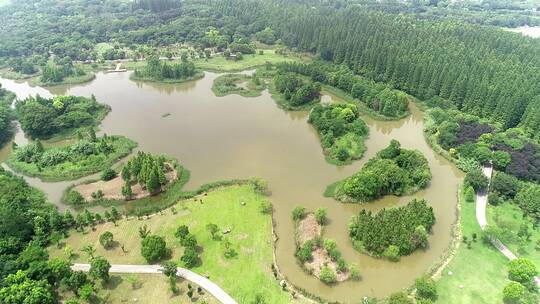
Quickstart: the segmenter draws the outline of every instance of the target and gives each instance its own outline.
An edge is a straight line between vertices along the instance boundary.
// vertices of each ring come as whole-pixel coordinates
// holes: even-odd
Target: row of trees
[[[419,151],[402,149],[400,143],[393,139],[388,147],[378,152],[376,156],[368,161],[359,172],[341,182],[335,192],[336,198],[342,200],[350,200],[364,202],[372,200],[384,195],[389,194],[399,195],[409,194],[427,186],[431,179],[431,173],[427,160]]]
[[[352,218],[349,223],[349,235],[357,248],[361,248],[374,255],[379,256],[383,255],[392,260],[411,253],[418,248],[427,248],[428,244],[427,236],[432,227],[435,222],[435,218],[432,207],[428,207],[426,200],[418,200],[414,199],[405,206],[388,209],[383,209],[374,215],[369,211],[362,210],[359,215]]]
[[[312,108],[309,117],[308,122],[314,125],[321,137],[322,144],[325,151],[332,159],[336,159],[343,162],[348,160],[361,158],[365,150],[363,142],[367,136],[369,130],[366,124],[359,116],[359,112],[357,106],[353,104],[333,104],[325,106],[319,104]],[[350,149],[357,146],[361,147],[350,152]]]
[[[96,125],[105,115],[103,114],[110,110],[109,106],[98,103],[93,95],[89,98],[73,96],[58,96],[51,98],[44,98],[38,95],[34,97],[29,97],[23,100],[18,100],[15,105],[16,114],[22,128],[29,137],[36,138],[47,138],[61,132],[65,132],[71,129],[87,126],[91,126]]]
[[[441,21],[435,22],[415,19],[407,16],[378,13],[355,8],[327,11],[307,10],[283,25],[282,30],[283,42],[292,47],[320,53],[323,58],[349,66],[354,72],[378,81],[383,81],[422,99],[438,96],[449,101],[462,111],[484,117],[500,123],[506,128],[522,125],[533,137],[538,134],[540,115],[533,115],[538,113],[540,89],[537,84],[540,80],[540,60],[537,55],[540,51],[540,44],[536,41],[500,30],[452,21]]]
[[[311,77],[312,80],[324,83],[342,90],[361,101],[374,111],[388,117],[400,117],[408,113],[408,107],[409,97],[403,91],[393,90],[390,86],[376,82],[354,74],[352,70],[345,65],[334,65],[327,62],[317,61],[309,64],[297,63],[284,63],[279,65],[279,68],[286,71],[294,72]]]

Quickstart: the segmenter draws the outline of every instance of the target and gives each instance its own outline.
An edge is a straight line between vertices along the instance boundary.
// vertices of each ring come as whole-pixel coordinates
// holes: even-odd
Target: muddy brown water
[[[94,81],[80,85],[47,88],[31,87],[26,83],[0,79],[3,86],[16,93],[19,98],[38,93],[43,96],[54,94],[67,94],[89,96],[93,93],[99,101],[110,105],[113,109],[100,126],[103,133],[124,135],[138,142],[141,150],[174,156],[193,173],[186,189],[194,189],[205,183],[225,179],[259,176],[267,179],[272,192],[271,199],[275,208],[274,217],[279,238],[276,249],[277,263],[290,282],[312,293],[332,301],[359,303],[364,296],[383,297],[410,285],[440,259],[450,245],[452,225],[456,219],[456,194],[462,175],[453,165],[435,153],[427,144],[423,135],[423,113],[411,104],[412,115],[399,121],[385,122],[364,117],[370,129],[366,153],[362,159],[348,166],[336,167],[325,161],[317,134],[307,122],[307,111],[289,112],[279,109],[266,90],[260,97],[246,98],[236,95],[215,98],[210,88],[217,74],[209,73],[201,80],[182,84],[143,83],[131,81],[128,73],[99,73]],[[359,253],[352,248],[347,232],[349,218],[364,208],[375,211],[382,208],[403,205],[414,197],[426,198],[434,209],[437,221],[429,238],[430,248],[402,258],[398,264],[370,257]],[[387,146],[392,138],[399,140],[404,148],[417,149],[427,157],[434,178],[428,188],[408,197],[389,196],[369,204],[342,204],[321,195],[327,185],[354,173],[379,150]],[[346,282],[330,287],[302,271],[295,261],[293,229],[291,211],[298,204],[313,210],[322,206],[327,208],[330,221],[324,232],[324,237],[335,239],[346,261],[358,264],[362,277],[360,282]],[[74,182],[44,183],[34,178],[28,178],[29,183],[44,190],[52,201],[61,208],[65,208],[59,201],[62,191]],[[3,159],[9,155],[9,145],[0,152]],[[323,103],[338,99],[334,96],[324,95]],[[19,132],[16,137],[17,142],[24,143],[24,136]]]

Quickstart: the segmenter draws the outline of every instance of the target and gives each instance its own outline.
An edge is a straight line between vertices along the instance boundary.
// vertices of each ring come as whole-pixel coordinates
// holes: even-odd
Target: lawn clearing
[[[273,261],[273,241],[271,216],[260,212],[260,205],[268,198],[255,192],[251,184],[246,184],[221,188],[191,199],[181,201],[174,206],[176,212],[168,209],[145,220],[139,220],[135,218],[125,219],[117,222],[117,226],[111,223],[107,223],[97,226],[95,231],[89,230],[84,233],[73,232],[64,242],[80,253],[75,262],[87,262],[89,258],[78,250],[89,243],[97,249],[96,256],[104,256],[112,264],[147,264],[140,252],[139,227],[146,224],[151,233],[162,236],[171,250],[171,260],[180,263],[179,259],[183,253],[183,249],[174,235],[176,228],[183,224],[187,225],[203,249],[200,255],[203,264],[191,269],[200,274],[206,275],[226,291],[240,303],[248,303],[260,295],[269,303],[291,303],[292,299],[290,294],[281,290],[278,280],[274,279],[271,269]],[[238,255],[231,259],[224,258],[222,241],[214,241],[205,226],[210,223],[214,223],[219,227],[219,231],[230,229],[230,233],[224,236],[228,238]],[[105,231],[111,231],[119,246],[106,251],[99,243],[99,236]],[[63,250],[51,246],[50,251],[51,257],[64,255]],[[122,252],[122,244],[126,252]]]
[[[466,202],[462,196],[460,197],[461,211],[461,225],[462,235],[471,240],[473,232],[478,235],[477,241],[472,243],[471,250],[466,244],[462,243],[453,259],[445,268],[442,273],[442,278],[437,283],[438,299],[436,303],[447,304],[460,304],[464,303],[485,304],[489,304],[502,303],[502,291],[506,284],[510,282],[507,277],[507,259],[490,244],[485,243],[482,239],[482,232],[476,220],[475,213],[475,202]],[[451,270],[452,275],[448,275]]]
[[[300,60],[300,58],[291,56],[286,56],[278,54],[273,50],[263,50],[263,54],[259,56],[259,50],[256,50],[256,54],[244,54],[243,59],[235,61],[226,59],[223,55],[217,54],[209,59],[198,59],[194,61],[197,67],[207,71],[224,72],[231,72],[242,71],[264,65],[268,62],[271,64],[275,64],[283,62],[291,62]]]

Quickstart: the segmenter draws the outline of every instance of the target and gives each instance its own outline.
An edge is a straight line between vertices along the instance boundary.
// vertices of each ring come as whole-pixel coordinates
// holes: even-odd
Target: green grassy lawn
[[[96,227],[95,232],[89,229],[83,233],[72,231],[64,242],[76,250],[87,244],[93,244],[97,249],[97,255],[104,256],[113,264],[147,264],[140,254],[140,238],[137,230],[145,223],[152,233],[164,237],[171,252],[171,260],[179,263],[183,250],[174,234],[177,227],[183,224],[188,226],[202,248],[201,257],[202,263],[192,270],[198,273],[206,275],[225,290],[240,303],[250,303],[259,293],[269,303],[289,303],[293,302],[289,293],[282,291],[278,283],[274,278],[270,266],[273,262],[272,216],[260,213],[259,206],[268,198],[255,192],[251,184],[221,187],[204,195],[178,202],[175,206],[176,215],[170,208],[143,221],[132,218],[119,221],[116,226],[111,223],[105,223]],[[212,239],[205,226],[210,223],[218,224],[220,230],[231,229],[230,233],[226,235],[238,254],[235,258],[227,259],[223,257],[222,243]],[[99,235],[105,231],[112,232],[116,241],[126,249],[125,253],[118,247],[106,251],[99,243]],[[51,246],[50,251],[51,256],[64,256],[63,250]],[[87,263],[88,257],[81,252],[75,261]]]
[[[207,71],[224,72],[232,72],[241,71],[264,65],[267,62],[274,64],[284,62],[301,60],[299,57],[287,56],[276,54],[274,50],[265,50],[263,55],[258,54],[259,50],[256,50],[256,54],[247,54],[243,55],[243,59],[236,61],[228,60],[221,55],[216,55],[209,59],[198,59],[194,61],[197,67]]]
[[[28,176],[37,177],[45,181],[55,181],[72,180],[98,172],[110,167],[119,160],[129,154],[137,145],[134,141],[122,136],[109,136],[108,143],[113,146],[113,151],[106,155],[103,153],[92,154],[85,157],[74,160],[69,158],[55,165],[39,168],[35,162],[29,163],[16,160],[16,152],[5,162],[15,171]],[[54,149],[58,150],[69,151],[70,146],[45,148],[45,151]]]
[[[203,290],[200,295],[197,291],[198,286],[180,278],[177,279],[178,294],[173,294],[170,290],[168,279],[164,276],[159,274],[111,274],[109,282],[104,285],[96,284],[98,297],[104,300],[99,303],[139,303],[143,304],[164,303],[181,303],[185,304],[200,303],[216,304],[220,302]],[[187,295],[189,283],[195,291],[192,301]],[[67,300],[74,295],[68,294],[62,294],[62,300]]]
[[[482,233],[475,216],[475,204],[472,202],[466,202],[461,196],[460,200],[461,208],[461,227],[462,235],[467,236],[470,241],[474,232],[478,235],[478,240],[472,243],[472,247],[470,250],[465,243],[461,243],[452,261],[447,265],[443,271],[441,279],[437,281],[438,299],[436,303],[447,304],[461,304],[465,303],[484,304],[502,304],[502,291],[504,287],[509,281],[507,277],[507,259],[490,244],[484,243],[481,237]],[[450,270],[453,274],[449,275]],[[459,288],[461,284],[463,288]]]
[[[509,202],[505,202],[496,206],[488,206],[488,221],[490,225],[500,228],[503,233],[500,233],[499,238],[513,253],[520,257],[528,258],[535,263],[537,267],[540,267],[540,250],[535,249],[537,241],[540,241],[540,230],[533,227],[532,220],[524,219],[522,210],[515,204]],[[520,242],[518,235],[520,227],[525,222],[531,235],[529,241]]]
[[[240,74],[226,74],[218,77],[213,81],[212,90],[216,96],[220,97],[232,94],[235,94],[246,97],[255,97],[260,96],[262,91],[266,88],[264,80],[259,79],[259,83],[258,85],[253,82],[253,78],[251,76]]]

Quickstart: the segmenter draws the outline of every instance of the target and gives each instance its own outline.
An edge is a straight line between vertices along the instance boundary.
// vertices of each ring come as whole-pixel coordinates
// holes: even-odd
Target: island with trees
[[[315,276],[324,283],[329,285],[345,281],[349,279],[356,280],[360,280],[360,275],[358,266],[354,264],[348,265],[341,253],[338,249],[335,241],[331,239],[326,239],[322,238],[324,226],[328,223],[326,208],[320,208],[313,212],[308,212],[304,207],[298,206],[293,210],[292,216],[295,226],[296,257],[297,261],[305,271]]]
[[[364,142],[368,135],[369,130],[364,121],[360,118],[358,108],[355,104],[337,104],[323,105],[319,104],[313,107],[309,115],[308,122],[312,124],[319,133],[321,141],[327,160],[332,163],[340,165],[348,163],[353,160],[360,159],[363,155],[366,149]]]
[[[73,96],[58,96],[50,98],[44,98],[38,95],[34,97],[29,97],[15,102],[15,111],[22,128],[27,136],[33,139],[49,139],[56,136],[71,136],[85,128],[97,126],[110,110],[110,106],[98,103],[93,95],[89,98]]]
[[[325,194],[330,196],[334,196],[337,200],[345,202],[369,202],[387,194],[391,194],[399,196],[411,194],[423,188],[427,187],[431,179],[431,172],[427,160],[419,151],[403,149],[398,141],[392,140],[388,147],[378,152],[376,156],[368,161],[360,171],[352,176],[329,186]]]
[[[39,139],[32,143],[15,148],[14,152],[6,162],[14,171],[22,173],[28,176],[34,176],[46,181],[53,181],[72,180],[92,174],[101,171],[110,167],[122,158],[130,154],[137,145],[134,141],[122,136],[108,136],[96,137],[92,128],[90,128],[87,136],[81,135],[75,142],[66,146],[54,147],[45,147]]]
[[[280,106],[287,110],[303,110],[308,109],[320,101],[320,91],[321,87],[319,83],[314,82],[310,80],[306,80],[292,73],[285,72],[278,70],[269,88],[273,98]]]
[[[139,151],[136,155],[127,161],[118,171],[108,168],[102,171],[100,180],[94,181],[87,181],[69,188],[66,193],[63,199],[66,203],[76,207],[80,207],[87,203],[110,203],[113,201],[124,201],[137,200],[158,194],[167,190],[182,176],[188,174],[183,167],[179,165],[177,161],[169,158]]]
[[[235,94],[246,97],[255,97],[260,96],[262,91],[266,88],[266,84],[264,80],[260,78],[256,74],[250,75],[252,76],[241,74],[225,74],[217,77],[214,81],[212,86],[212,90],[216,96],[220,97],[232,94]]]
[[[187,61],[187,59],[183,60],[179,63],[170,63],[166,61],[161,61],[156,54],[151,54],[146,60],[146,64],[143,68],[135,69],[134,73],[131,75],[131,79],[141,81],[168,82],[184,82],[201,78],[204,76],[204,72],[198,70],[193,62]]]
[[[356,249],[374,256],[381,257],[397,262],[401,256],[410,254],[419,248],[428,248],[428,235],[435,222],[435,218],[432,207],[429,206],[425,200],[418,200],[414,199],[405,206],[387,209],[383,209],[375,214],[364,210],[360,211],[359,215],[353,217],[349,223],[349,235]]]

